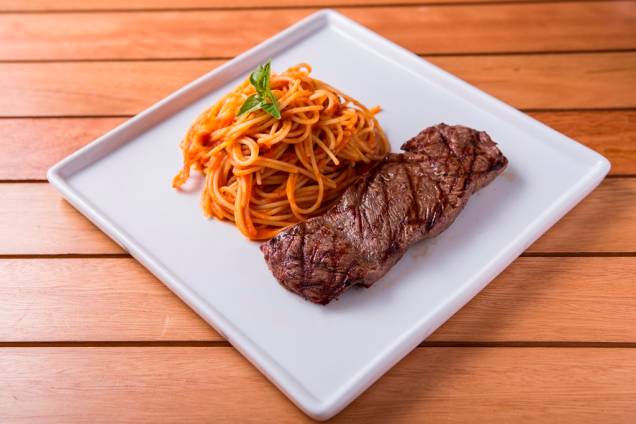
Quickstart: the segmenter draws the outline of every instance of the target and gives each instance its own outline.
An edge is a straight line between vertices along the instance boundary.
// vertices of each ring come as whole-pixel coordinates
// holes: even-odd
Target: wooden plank
[[[118,348],[98,347],[94,348],[5,348],[0,351],[0,365],[4,386],[0,394],[0,420],[5,423],[24,422],[111,422],[115,410],[118,422],[200,422],[205,421],[279,423],[311,422],[232,348],[122,347]],[[510,348],[422,348],[414,351],[335,419],[334,423],[415,423],[448,422],[531,423],[548,421],[585,423],[608,422],[632,422],[636,412],[636,349]]]
[[[398,365],[339,417],[341,421],[412,423],[448,422],[530,423],[555,421],[584,423],[605,422],[629,422],[636,414],[634,402],[636,351],[629,349],[447,349],[417,349]]]
[[[19,2],[12,0],[0,0],[0,12],[17,11],[43,12],[50,11],[87,11],[106,10],[110,11],[119,10],[123,11],[130,10],[171,10],[175,9],[184,10],[190,9],[219,8],[240,9],[269,7],[273,8],[290,7],[296,7],[300,4],[295,0],[183,0],[177,3],[172,0],[38,0],[23,0]],[[318,7],[387,5],[391,5],[390,0],[304,0],[303,7],[320,6]],[[403,5],[413,4],[418,5],[424,4],[461,3],[478,3],[497,2],[501,0],[437,0],[433,1],[411,0],[400,0],[398,4]],[[508,0],[512,2],[525,0]]]
[[[636,86],[636,53],[612,53],[608,54],[545,55],[526,56],[522,55],[497,56],[453,57],[434,57],[428,58],[432,63],[504,101],[520,109],[599,108],[626,108],[633,107],[636,99],[636,92],[630,88]],[[618,90],[628,90],[622,93]]]
[[[120,118],[25,118],[0,120],[0,180],[14,180],[45,179],[47,170],[50,166],[104,133],[127,120],[127,116]],[[558,111],[532,112],[530,115],[559,131],[583,143],[607,157],[612,163],[611,175],[636,174],[636,110],[629,111]]]
[[[0,98],[0,115],[7,116],[91,115],[110,114],[135,114],[195,78],[216,67],[223,62],[215,61],[193,61],[160,63],[150,62],[72,63],[22,64],[0,64],[0,86],[5,95]],[[90,96],[93,101],[86,101]]]
[[[90,63],[0,63],[0,91],[4,94],[0,98],[0,116],[30,116],[133,115],[148,107],[189,82],[222,64],[222,61],[200,61],[158,62],[112,62]]]
[[[168,62],[30,63],[0,63],[0,116],[11,117],[106,115],[131,115],[139,112],[194,79],[219,65],[220,61],[172,61]],[[518,108],[528,109],[636,108],[636,72],[636,53],[607,53],[603,54],[475,56],[436,57],[428,58],[431,62]],[[314,72],[320,76],[319,66]],[[355,96],[360,93],[349,93]]]
[[[49,254],[84,253],[100,254],[111,253],[122,253],[121,248],[112,241],[78,212],[47,184],[0,184],[0,250],[0,254]]]
[[[15,180],[46,179],[46,172],[49,167],[70,154],[130,118],[85,118],[63,119],[47,118],[49,119],[0,119],[0,180]]]
[[[233,57],[317,10],[313,9],[261,9],[254,10],[176,11],[126,13],[82,13],[80,20],[76,13],[58,13],[53,20],[48,14],[5,14],[0,16],[0,60],[123,59],[222,57]],[[615,49],[631,49],[636,47],[636,8],[631,1],[478,5],[347,8],[339,9],[355,20],[417,53],[458,53],[564,51]]]
[[[604,342],[634,342],[636,334],[636,318],[631,311],[636,310],[636,288],[633,283],[636,272],[636,258],[600,258],[596,257],[548,258],[521,257],[516,261],[484,290],[428,339],[432,341],[484,341],[488,342],[533,341],[551,341],[572,342],[581,341]]]
[[[533,112],[529,114],[534,118],[597,151],[608,158],[612,164],[611,175],[630,174],[636,173],[636,111],[615,111],[549,112]]]
[[[627,252],[636,252],[636,179],[613,179],[604,181],[601,186],[571,212],[562,219],[527,250],[530,252]]]
[[[224,340],[219,335],[183,303],[168,289],[137,262],[132,258],[66,259],[0,259],[0,276],[3,283],[0,287],[0,302],[3,306],[0,310],[0,342],[57,341],[113,341]]]
[[[0,254],[10,255],[23,254],[97,254],[122,253],[121,249],[62,199],[54,189],[45,184],[0,184],[0,235]],[[564,252],[568,253],[595,252],[636,252],[636,179],[628,178],[607,180],[545,235],[529,248],[530,252],[539,253]]]
[[[221,337],[137,262],[126,258],[95,259],[0,259],[0,274],[4,283],[0,286],[0,323],[0,342],[131,341],[221,341]],[[612,342],[636,343],[636,293],[633,282],[636,271],[636,258],[525,258],[519,259],[481,293],[427,340],[435,342]]]

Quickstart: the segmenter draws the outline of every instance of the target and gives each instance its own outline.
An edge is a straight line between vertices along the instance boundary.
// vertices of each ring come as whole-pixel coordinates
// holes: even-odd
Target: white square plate
[[[478,90],[333,11],[322,10],[185,87],[49,169],[48,179],[73,205],[134,256],[225,337],[297,405],[313,418],[326,419],[336,414],[457,311],[601,181],[609,169],[609,162],[603,157]],[[396,152],[404,141],[426,127],[440,122],[465,125],[488,132],[511,162],[505,173],[473,197],[455,223],[438,238],[415,245],[389,273],[369,290],[352,290],[326,307],[314,305],[280,287],[268,270],[257,244],[246,240],[231,224],[205,219],[199,207],[199,193],[183,194],[171,189],[171,180],[182,164],[178,144],[197,115],[244,78],[257,65],[272,57],[274,70],[281,71],[301,61],[312,64],[315,75],[370,106],[381,104],[383,112],[378,116]]]

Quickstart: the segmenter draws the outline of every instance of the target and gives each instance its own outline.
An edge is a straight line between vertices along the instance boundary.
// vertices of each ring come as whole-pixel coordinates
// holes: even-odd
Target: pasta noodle
[[[307,64],[300,64],[270,78],[271,93],[276,97],[281,116],[278,120],[262,109],[238,116],[238,112],[247,98],[256,92],[248,79],[200,115],[190,128],[181,144],[183,155],[183,167],[173,180],[173,186],[178,189],[188,180],[192,169],[201,172],[205,176],[201,205],[205,216],[233,221],[243,234],[253,240],[269,239],[285,227],[322,213],[355,179],[364,165],[383,158],[389,149],[387,140],[375,117],[380,107],[369,109],[357,101],[325,83],[310,77],[311,67]]]

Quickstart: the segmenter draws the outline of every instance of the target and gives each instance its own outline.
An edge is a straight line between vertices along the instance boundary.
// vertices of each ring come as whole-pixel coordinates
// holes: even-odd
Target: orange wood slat
[[[68,259],[0,259],[0,275],[3,281],[0,291],[0,342],[57,341],[110,341],[223,340],[219,335],[183,303],[167,288],[132,258]]]
[[[139,112],[194,79],[219,65],[219,61],[173,61],[167,62],[132,62],[0,64],[0,116],[11,117],[32,116],[132,115]],[[608,53],[602,54],[480,56],[428,58],[431,62],[518,108],[545,109],[636,108],[636,72],[636,53]],[[320,76],[320,68],[316,67],[315,74]],[[360,93],[348,93],[355,96]]]
[[[54,254],[77,253],[122,253],[122,249],[66,202],[47,184],[0,184],[0,250],[0,254]]]
[[[120,248],[71,206],[51,187],[46,184],[0,184],[0,235],[0,254],[97,254],[122,253]],[[529,248],[530,253],[560,252],[578,253],[585,252],[636,252],[636,178],[619,178],[607,180],[545,235]]]
[[[609,159],[612,166],[609,174],[636,174],[636,111],[601,111],[565,112],[534,112],[529,114],[534,118],[597,151]]]
[[[0,366],[5,384],[0,394],[0,421],[5,422],[112,422],[115,413],[118,422],[199,422],[204,421],[293,423],[310,421],[232,348],[218,347],[84,347],[80,348],[5,348],[0,351]],[[532,423],[549,421],[587,423],[608,422],[629,422],[636,414],[636,349],[509,348],[421,348],[415,350],[333,421],[337,423],[416,423],[447,422]]]
[[[0,342],[21,342],[44,341],[56,342],[129,341],[222,341],[221,337],[137,262],[128,258],[79,258],[75,259],[0,259],[0,270],[4,283],[0,287]],[[609,342],[636,343],[636,316],[630,312],[636,309],[636,296],[633,292],[633,277],[636,273],[636,258],[583,258],[521,257],[427,340],[434,342]],[[351,294],[358,296],[372,296],[371,291]]]
[[[0,119],[0,180],[13,180],[46,179],[46,172],[49,167],[78,149],[130,118],[76,118],[66,119],[48,118],[46,119]]]
[[[636,252],[636,179],[611,179],[603,181],[602,185],[572,211],[563,218],[543,236],[527,250],[536,253],[543,252]]]
[[[11,0],[0,0],[0,11],[62,11],[119,10],[123,11],[130,10],[171,10],[176,9],[185,10],[189,9],[222,8],[238,9],[295,7],[299,6],[299,2],[294,0],[182,0],[177,3],[173,0],[28,0],[22,0],[18,2]],[[346,6],[391,5],[391,0],[305,0],[302,6],[314,6],[323,7]],[[476,3],[497,2],[501,0],[436,0],[432,1],[412,0],[399,0],[400,5],[416,4],[469,3]],[[525,0],[509,0],[512,2]]]
[[[433,63],[502,100],[518,108],[539,109],[581,108],[632,108],[636,99],[636,91],[629,87],[636,87],[636,53],[612,53],[602,54],[546,55],[527,56],[521,55],[461,57],[433,57],[428,59]]]
[[[48,14],[0,14],[0,59],[7,60],[75,59],[233,57],[313,12],[316,9],[261,9],[256,10],[176,11],[125,13],[58,13],[53,20]],[[476,5],[351,8],[340,9],[348,16],[416,53],[460,53],[491,52],[568,51],[636,48],[636,9],[631,1]]]
[[[36,116],[129,115],[138,113],[182,86],[220,65],[223,61],[181,61],[177,62],[111,62],[89,63],[8,63],[0,64],[0,90],[4,95],[0,97],[0,116]]]

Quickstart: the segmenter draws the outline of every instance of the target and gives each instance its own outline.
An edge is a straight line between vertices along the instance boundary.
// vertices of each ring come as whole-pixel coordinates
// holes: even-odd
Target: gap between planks
[[[173,341],[83,341],[79,342],[69,341],[52,341],[40,342],[36,341],[22,342],[0,342],[0,349],[13,348],[43,348],[70,347],[75,348],[90,347],[120,347],[124,348],[135,347],[232,347],[231,343],[225,340],[215,341],[196,340],[192,341],[183,341],[175,340]],[[453,348],[577,348],[584,348],[631,349],[636,348],[636,342],[606,342],[584,341],[575,342],[567,341],[526,341],[484,342],[458,341],[423,341],[416,348],[446,347]]]
[[[569,50],[546,50],[526,51],[522,50],[516,51],[480,52],[416,52],[415,54],[425,59],[428,57],[478,57],[501,56],[524,56],[557,55],[598,54],[627,53],[631,53],[636,52],[636,48],[615,48],[613,49],[591,49]],[[236,56],[201,56],[199,57],[166,57],[154,58],[150,57],[146,58],[99,58],[47,59],[0,59],[0,64],[22,64],[75,63],[144,62],[185,62],[221,60],[226,61],[233,60]],[[115,118],[123,115],[111,115]]]
[[[0,179],[0,184],[45,184],[49,181],[45,179],[40,179],[34,178],[36,179]],[[610,174],[606,176],[606,178],[613,179],[625,179],[636,178],[636,174],[626,173],[622,174]]]
[[[138,115],[136,114],[61,114],[59,115],[22,115],[14,116],[0,115],[0,120],[20,120],[39,119],[43,120],[62,119],[87,119],[132,118]],[[591,107],[589,108],[519,108],[518,111],[525,113],[541,113],[554,112],[558,113],[575,112],[632,112],[636,111],[636,107]],[[181,61],[180,58],[174,61]]]
[[[115,253],[93,254],[86,254],[0,254],[0,260],[5,260],[22,259],[26,260],[35,259],[122,259],[133,258],[133,256],[127,253]],[[625,252],[524,252],[518,257],[543,258],[561,258],[584,257],[615,258],[627,258],[636,257],[636,252],[627,251]]]

